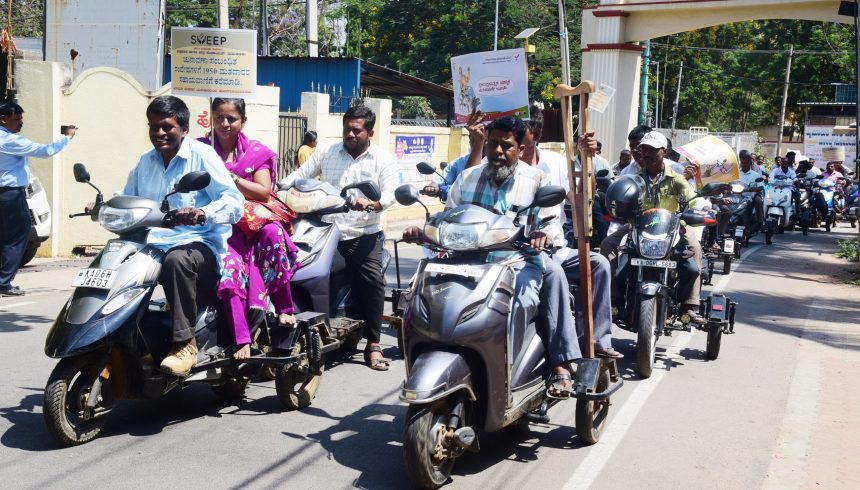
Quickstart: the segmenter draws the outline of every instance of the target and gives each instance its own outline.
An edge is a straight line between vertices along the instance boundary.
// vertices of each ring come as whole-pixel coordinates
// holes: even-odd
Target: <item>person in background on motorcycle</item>
[[[797,177],[796,173],[792,167],[794,162],[794,152],[789,152],[786,157],[779,160],[779,166],[771,170],[769,174],[769,182],[773,184],[777,177],[784,176],[791,181],[796,183]],[[792,200],[796,215],[799,215],[799,205],[800,195],[796,186],[792,188]]]
[[[828,162],[826,166],[826,170],[822,174],[823,178],[835,182],[844,177],[842,173],[836,170],[835,162]]]
[[[521,257],[525,260],[518,263],[514,311],[520,323],[526,325],[533,318],[537,317],[539,332],[547,350],[547,359],[554,371],[548,382],[548,396],[567,397],[572,391],[571,362],[582,357],[568,298],[568,285],[563,268],[539,250],[549,246],[563,234],[558,218],[549,207],[530,209],[527,219],[533,223],[540,223],[540,227],[531,231],[529,235],[531,248],[521,252],[500,252],[492,254],[492,259],[506,259]],[[473,204],[497,213],[514,217],[516,210],[530,205],[538,189],[549,184],[549,180],[542,171],[521,161],[520,157],[527,128],[525,122],[512,116],[505,116],[495,120],[487,126],[487,155],[482,165],[465,170],[452,187],[445,207],[450,209],[462,204]],[[410,227],[404,230],[403,240],[416,241],[423,235],[419,227]],[[592,138],[588,144],[595,144]]]
[[[634,161],[629,164],[620,172],[615,175],[633,175],[641,173],[643,165],[639,163],[641,159],[638,149],[641,139],[648,133],[653,131],[651,127],[644,125],[639,125],[632,129],[628,135],[628,144]],[[694,178],[698,168],[697,166],[692,164],[685,166],[664,156],[664,161],[675,172],[681,174],[687,179],[691,186],[691,188],[695,188]],[[665,144],[670,145],[668,138]]]
[[[796,174],[806,174],[806,177],[809,178],[821,175],[821,170],[813,166],[811,161],[807,160],[801,160],[798,164]]]
[[[611,270],[608,260],[596,252],[591,251],[590,256],[592,276],[592,298],[594,317],[595,354],[600,357],[621,358],[624,356],[612,348],[611,325]],[[527,122],[528,129],[523,140],[523,150],[519,159],[531,166],[539,168],[549,180],[548,184],[563,187],[566,192],[570,191],[569,177],[564,155],[550,151],[543,151],[537,147],[542,133],[543,120],[542,109],[533,105],[530,109],[530,118]],[[553,255],[553,259],[560,263],[570,284],[576,285],[578,295],[580,282],[579,255],[577,251],[567,248],[567,241],[563,235],[553,244],[562,248]],[[582,298],[577,296],[575,303],[578,335],[582,335]],[[551,212],[558,217],[563,230],[567,218],[561,204]]]
[[[611,167],[612,175],[618,175],[625,168],[631,163],[633,157],[629,149],[625,149],[620,151],[618,162]]]
[[[441,178],[437,176],[436,180],[424,187],[423,191],[429,195],[434,196],[440,196],[440,186],[446,185],[450,187],[456,180],[459,175],[467,168],[480,164],[481,159],[484,155],[486,137],[485,132],[485,126],[482,122],[484,116],[481,112],[477,110],[470,115],[466,125],[469,136],[470,151],[451,162],[441,171]]]
[[[64,149],[75,135],[76,127],[68,125],[60,138],[46,145],[36,143],[18,134],[23,126],[23,108],[15,102],[0,102],[0,296],[21,296],[26,293],[19,287],[12,284],[25,253],[32,228],[30,212],[27,202],[26,189],[30,182],[30,174],[29,157],[46,158],[54,155]]]
[[[337,249],[344,258],[352,283],[352,291],[356,296],[356,303],[360,309],[364,327],[363,334],[367,342],[364,352],[365,361],[372,370],[388,371],[390,361],[383,357],[380,344],[381,326],[385,296],[385,280],[382,265],[383,234],[380,221],[380,212],[394,203],[394,191],[398,183],[397,164],[393,155],[369,141],[374,133],[376,117],[372,110],[364,106],[353,106],[343,116],[343,142],[317,151],[306,164],[291,173],[281,184],[288,185],[297,179],[312,179],[317,177],[339,189],[366,180],[371,180],[379,186],[381,198],[375,203],[364,197],[354,197],[352,201],[353,212],[331,216],[343,235]]]
[[[694,196],[694,192],[683,175],[675,172],[664,160],[664,154],[667,143],[665,136],[654,130],[644,136],[638,146],[640,157],[645,167],[640,174],[646,183],[645,209],[660,208],[678,213],[682,202],[689,202]],[[685,228],[684,235],[688,251],[679,264],[678,298],[682,303],[681,313],[687,313],[693,323],[705,324],[704,318],[698,314],[700,286],[699,276],[702,259],[702,249],[697,239],[691,235],[691,228]],[[606,238],[601,245],[601,253],[611,259],[617,256],[620,245],[624,237],[629,231],[629,226],[620,229]]]
[[[756,184],[756,180],[762,175],[753,169],[753,160],[748,150],[742,150],[739,152],[740,168],[740,182],[748,189]],[[764,230],[764,202],[762,196],[762,191],[760,187],[755,192],[753,199],[754,208],[756,216],[755,217],[760,229]],[[744,221],[744,226],[751,227],[752,213],[746,212],[742,217]]]
[[[211,177],[211,182],[205,189],[193,193],[172,195],[169,199],[173,205],[181,204],[176,216],[177,226],[171,229],[163,228],[151,229],[146,242],[166,252],[159,278],[173,317],[173,349],[160,365],[162,371],[178,376],[187,374],[197,362],[197,350],[194,327],[199,309],[216,297],[216,288],[232,224],[238,221],[242,214],[244,200],[219,156],[212,147],[187,137],[189,127],[190,111],[183,101],[173,96],[155,97],[146,110],[150,138],[153,148],[142,154],[119,195],[136,196],[159,201],[172,190],[181,177],[193,171],[207,171]],[[92,203],[86,207],[92,210]]]
[[[227,252],[223,264],[218,294],[232,323],[237,350],[233,354],[236,359],[250,358],[250,331],[246,314],[249,309],[268,310],[267,298],[271,299],[280,325],[287,326],[295,323],[293,302],[290,287],[290,279],[297,268],[296,257],[297,249],[290,238],[284,224],[277,222],[270,222],[262,227],[253,237],[249,237],[238,224],[233,225],[232,234],[227,242]],[[247,120],[244,99],[214,98],[211,107],[213,122],[214,141],[205,136],[197,140],[213,147],[219,155],[238,189],[247,200],[268,202],[276,178],[277,154],[258,141],[249,139],[242,131]]]
[[[759,154],[753,160],[752,170],[760,174],[763,174],[765,169],[765,160],[764,156]]]

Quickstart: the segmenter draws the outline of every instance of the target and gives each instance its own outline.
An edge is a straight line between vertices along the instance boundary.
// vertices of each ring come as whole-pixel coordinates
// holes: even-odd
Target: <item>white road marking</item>
[[[0,311],[15,307],[28,305],[33,304],[36,302],[30,301],[27,302],[23,302],[6,304],[0,304]]]
[[[655,368],[662,364],[664,368],[655,370],[651,377],[639,383],[616,415],[605,427],[600,439],[595,445],[590,448],[588,456],[581,462],[564,486],[564,490],[569,490],[592,487],[603,469],[607,464],[650,397],[668,372],[665,362],[679,356],[681,350],[687,346],[694,336],[694,332],[687,332],[678,336],[666,350],[665,355],[658,359]],[[711,294],[722,293],[735,271],[734,267],[731,273],[723,276],[712,289]],[[740,263],[763,245],[756,245],[748,250],[736,263]]]

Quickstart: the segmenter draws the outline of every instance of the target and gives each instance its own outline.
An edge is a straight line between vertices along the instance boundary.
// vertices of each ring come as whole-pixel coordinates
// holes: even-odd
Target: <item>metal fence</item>
[[[307,117],[301,114],[280,113],[279,118],[279,134],[278,153],[279,157],[278,168],[278,179],[284,178],[292,171],[296,168],[295,160],[298,149],[302,143],[304,135],[307,130]]]
[[[410,126],[421,127],[448,127],[449,125],[447,120],[439,119],[398,119],[396,118],[391,121],[392,125]]]

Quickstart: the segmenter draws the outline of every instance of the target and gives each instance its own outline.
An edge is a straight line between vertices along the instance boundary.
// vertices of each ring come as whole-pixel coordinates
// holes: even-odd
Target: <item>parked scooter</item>
[[[613,323],[637,334],[636,357],[636,369],[641,376],[646,378],[651,376],[656,357],[656,342],[662,334],[670,335],[672,330],[691,331],[692,325],[688,316],[680,311],[681,301],[677,298],[678,266],[685,249],[682,245],[681,220],[688,226],[715,225],[716,221],[711,215],[685,209],[688,203],[683,203],[678,213],[659,208],[643,210],[640,206],[645,184],[637,177],[616,180],[607,192],[607,205],[615,219],[634,219],[626,246],[621,251],[616,278],[622,278],[621,295],[613,297],[613,310],[618,312]],[[700,313],[707,321],[696,329],[708,331],[706,351],[708,359],[714,360],[718,357],[722,333],[732,333],[735,304],[723,296],[712,295],[707,299],[700,302]],[[708,197],[733,191],[732,185],[711,183],[699,190],[695,197]],[[724,324],[724,316],[730,312],[728,319]]]
[[[157,368],[172,346],[172,314],[166,310],[164,302],[150,301],[156,286],[165,252],[145,243],[151,228],[173,228],[177,209],[171,209],[169,199],[173,194],[197,191],[209,185],[210,177],[207,172],[193,172],[184,176],[161,202],[133,196],[118,196],[104,202],[101,192],[91,183],[89,174],[82,164],[74,164],[75,181],[91,185],[98,192],[93,211],[69,216],[88,216],[119,237],[108,241],[89,267],[80,270],[73,281],[74,290],[49,331],[44,351],[49,357],[61,359],[50,375],[44,394],[44,417],[48,430],[62,444],[67,446],[87,443],[99,434],[113,406],[120,399],[160,397],[175,388],[198,382],[209,384],[217,395],[226,398],[241,398],[251,375],[263,365],[276,366],[279,381],[276,387],[280,400],[291,397],[290,387],[282,380],[293,372],[321,374],[322,364],[311,347],[318,344],[319,336],[307,315],[299,315],[297,328],[271,328],[263,313],[250,317],[253,357],[239,361],[232,358],[233,337],[215,297],[198,312],[195,333],[199,351],[197,364],[186,378],[165,374]],[[270,357],[259,354],[261,347],[270,350]],[[272,341],[280,335],[285,338],[279,342]]]
[[[407,473],[414,483],[423,488],[438,488],[449,479],[455,459],[468,450],[479,451],[476,429],[494,432],[511,425],[533,421],[548,422],[547,409],[559,400],[547,398],[544,378],[548,373],[544,347],[532,321],[527,325],[518,324],[512,314],[516,277],[512,262],[487,263],[487,255],[493,251],[519,249],[526,246],[525,227],[510,218],[471,204],[464,204],[428,217],[424,229],[424,246],[446,254],[421,260],[403,317],[404,352],[408,373],[399,398],[409,404],[405,422],[403,453]],[[623,384],[612,360],[584,359],[578,365],[574,387],[577,399],[576,432],[586,442],[597,442],[609,409],[609,396]],[[545,187],[538,191],[530,208],[556,206],[565,198],[562,187]],[[395,198],[403,205],[420,203],[417,189],[408,184],[397,189]]]
[[[852,228],[856,228],[858,219],[858,190],[860,188],[856,182],[852,184],[850,179],[840,179],[835,188],[835,192],[833,204],[835,219],[841,221],[848,221]]]
[[[766,196],[765,202],[766,216],[766,244],[772,244],[772,238],[774,233],[782,233],[786,230],[792,231],[796,224],[795,208],[792,197],[793,181],[787,177],[781,175],[774,178],[770,184],[770,188]]]

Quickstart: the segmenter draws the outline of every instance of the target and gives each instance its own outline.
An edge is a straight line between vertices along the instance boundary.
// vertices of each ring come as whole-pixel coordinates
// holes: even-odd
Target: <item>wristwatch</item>
[[[238,184],[240,177],[234,173],[231,172],[230,174],[232,179],[234,183]]]

